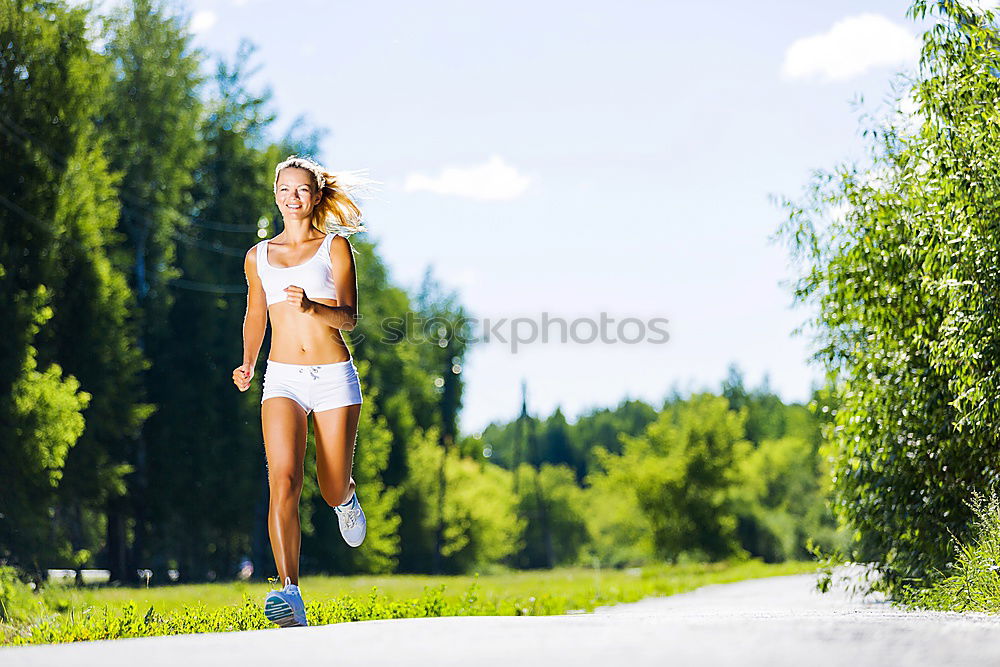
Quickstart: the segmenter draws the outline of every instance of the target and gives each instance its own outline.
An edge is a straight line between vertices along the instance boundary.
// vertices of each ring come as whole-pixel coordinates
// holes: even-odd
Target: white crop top
[[[331,274],[330,246],[331,238],[336,234],[327,234],[321,243],[318,251],[304,263],[289,267],[272,266],[267,259],[268,240],[261,241],[256,245],[257,257],[257,272],[265,292],[267,305],[285,300],[287,295],[283,290],[291,284],[303,288],[307,297],[337,299],[335,288]]]

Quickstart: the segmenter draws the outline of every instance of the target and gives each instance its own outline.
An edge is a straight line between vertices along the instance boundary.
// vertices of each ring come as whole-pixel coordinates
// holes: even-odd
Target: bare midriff
[[[267,307],[271,326],[271,338],[269,360],[281,363],[316,365],[343,362],[351,358],[350,351],[343,339],[340,330],[326,325],[308,313],[304,313],[288,302],[276,302]],[[330,306],[338,305],[337,299],[313,298],[311,300]]]

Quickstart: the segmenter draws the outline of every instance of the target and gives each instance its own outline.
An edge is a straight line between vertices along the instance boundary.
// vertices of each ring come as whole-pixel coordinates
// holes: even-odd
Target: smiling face
[[[287,219],[308,219],[316,205],[321,199],[322,193],[317,191],[313,174],[309,170],[298,167],[287,167],[280,172],[276,185],[275,200],[283,216]]]

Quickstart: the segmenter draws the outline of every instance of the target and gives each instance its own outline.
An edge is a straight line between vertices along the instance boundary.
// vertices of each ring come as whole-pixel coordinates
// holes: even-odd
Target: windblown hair
[[[368,231],[361,221],[364,215],[354,199],[369,192],[376,182],[363,175],[363,170],[355,171],[329,172],[317,162],[308,157],[293,154],[276,166],[273,189],[276,195],[278,177],[283,169],[294,167],[305,169],[311,173],[314,189],[322,192],[322,198],[312,212],[311,223],[316,229],[325,233],[336,233],[345,236],[360,232]]]

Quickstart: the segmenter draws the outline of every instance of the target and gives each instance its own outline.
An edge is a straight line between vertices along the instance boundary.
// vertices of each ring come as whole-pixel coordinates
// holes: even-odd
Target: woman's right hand
[[[233,370],[233,379],[234,383],[241,392],[247,391],[254,373],[254,364],[247,362]]]

